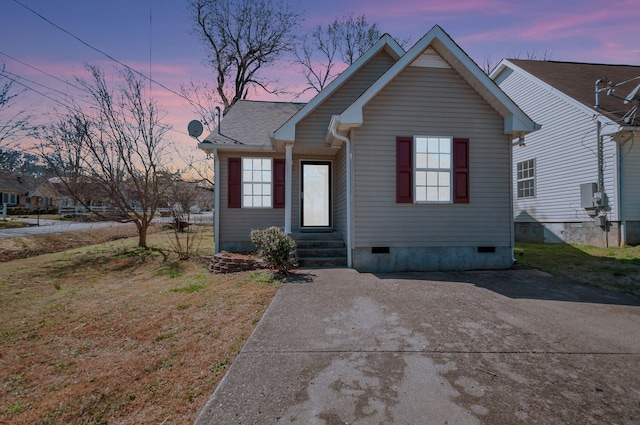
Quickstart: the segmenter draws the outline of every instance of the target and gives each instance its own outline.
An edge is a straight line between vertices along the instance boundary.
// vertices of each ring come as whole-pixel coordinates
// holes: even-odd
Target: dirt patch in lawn
[[[153,249],[144,250],[135,247],[137,239],[133,238],[56,253],[5,262],[0,269],[0,424],[184,424],[193,422],[274,296],[280,282],[259,271],[222,275],[208,272],[209,258],[178,262],[165,245],[166,233],[159,233],[148,238]],[[108,237],[109,230],[99,231]],[[210,247],[203,245],[205,251],[210,253]]]

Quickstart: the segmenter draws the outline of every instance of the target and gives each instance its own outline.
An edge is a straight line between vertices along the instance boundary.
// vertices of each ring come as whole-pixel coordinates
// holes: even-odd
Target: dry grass
[[[580,245],[566,244],[547,244],[517,243],[515,254],[519,264],[538,268],[552,274],[566,277],[584,283],[605,288],[612,289],[640,296],[640,246],[632,246],[601,248]]]
[[[208,261],[196,260],[179,262],[166,250],[168,233],[157,233],[149,238],[150,245],[157,248],[148,250],[135,249],[136,237],[72,250],[5,262],[0,265],[0,424],[177,424],[192,423],[275,294],[278,284],[253,272],[230,275],[213,275],[207,269]],[[210,254],[212,247],[203,244],[202,248]]]

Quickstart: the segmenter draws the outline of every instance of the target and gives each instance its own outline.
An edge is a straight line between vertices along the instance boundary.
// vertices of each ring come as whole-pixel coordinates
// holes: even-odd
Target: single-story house
[[[536,242],[562,242],[604,246],[640,243],[640,118],[637,112],[640,101],[640,66],[504,59],[491,73],[491,77],[528,116],[542,125],[542,129],[528,137],[523,147],[514,147],[513,191],[516,240]]]
[[[344,245],[344,265],[366,272],[508,268],[512,266],[514,238],[513,232],[511,144],[539,128],[465,53],[438,25],[433,28],[406,52],[387,34],[307,104],[240,101],[229,110],[216,130],[198,146],[215,157],[215,250],[251,250],[250,230],[280,225],[297,240],[299,257],[315,257],[338,244]],[[317,245],[304,245],[312,239]]]
[[[0,170],[0,208],[4,205],[10,208],[17,208],[27,210],[39,208],[51,208],[55,199],[55,195],[46,181],[42,181],[21,173],[4,170]]]

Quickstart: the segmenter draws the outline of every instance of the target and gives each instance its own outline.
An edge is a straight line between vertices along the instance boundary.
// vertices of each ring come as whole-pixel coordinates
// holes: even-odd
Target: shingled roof
[[[220,145],[250,145],[259,146],[269,143],[269,134],[280,127],[306,104],[304,103],[259,101],[241,100],[234,104],[222,119],[219,134],[216,130],[206,137],[205,141]]]
[[[610,81],[615,90],[613,94],[625,98],[640,82],[640,66],[599,64],[567,62],[508,59],[509,62],[541,80],[563,93],[597,112],[602,114],[622,125],[640,125],[640,112],[632,123],[622,123],[622,117],[633,107],[631,103],[625,104],[623,99],[607,95],[606,85]],[[595,108],[595,82],[602,79],[599,101],[600,108]]]

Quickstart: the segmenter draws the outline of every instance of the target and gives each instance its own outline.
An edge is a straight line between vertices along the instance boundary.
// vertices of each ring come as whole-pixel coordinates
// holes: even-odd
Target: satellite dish
[[[193,120],[189,122],[188,127],[188,132],[191,137],[197,138],[202,135],[203,131],[203,126],[201,122],[197,120]]]
[[[625,104],[627,104],[633,101],[637,96],[640,91],[640,84],[634,89],[633,89],[631,93],[625,98],[624,103]]]

